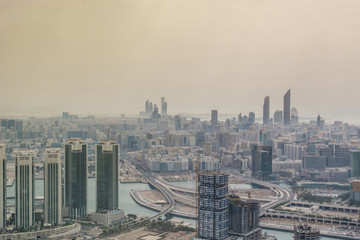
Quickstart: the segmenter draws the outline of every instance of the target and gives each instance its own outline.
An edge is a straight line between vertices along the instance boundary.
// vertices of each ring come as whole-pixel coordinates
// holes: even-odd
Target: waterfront
[[[119,204],[120,208],[125,209],[126,214],[136,214],[144,216],[154,216],[157,212],[151,210],[143,207],[135,203],[129,194],[130,190],[150,190],[149,184],[141,183],[119,183]],[[88,191],[87,195],[88,203],[88,212],[91,212],[95,211],[95,178],[88,178]],[[278,240],[287,240],[292,239],[294,233],[290,232],[264,229],[263,232],[266,232],[270,235],[276,236]],[[43,187],[44,187],[42,179],[35,179],[35,196],[39,197],[43,196]],[[184,181],[182,182],[172,182],[172,184],[177,186],[189,188],[195,188],[195,181]],[[253,189],[257,187],[251,184],[230,184],[231,189]],[[13,186],[7,188],[9,197],[15,197],[15,184],[11,185]],[[178,219],[191,224],[193,226],[195,226],[195,221],[185,218],[175,217],[172,219]],[[321,240],[330,240],[335,238],[321,237]],[[14,200],[9,198],[8,203],[14,204]]]

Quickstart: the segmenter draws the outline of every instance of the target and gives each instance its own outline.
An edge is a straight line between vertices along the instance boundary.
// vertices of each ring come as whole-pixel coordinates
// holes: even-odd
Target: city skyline
[[[212,109],[230,113],[254,111],[260,117],[263,96],[270,96],[273,110],[282,108],[282,95],[289,88],[293,90],[292,103],[302,116],[311,116],[319,113],[326,118],[333,118],[338,115],[353,119],[360,118],[357,103],[357,95],[359,70],[357,66],[360,54],[357,47],[360,37],[356,30],[359,20],[359,2],[351,0],[343,2],[339,7],[334,0],[311,2],[311,9],[308,2],[293,1],[268,3],[262,0],[258,5],[249,0],[241,3],[231,1],[209,2],[193,1],[189,2],[163,1],[136,4],[125,1],[108,1],[106,5],[95,1],[73,2],[57,1],[1,1],[0,16],[1,37],[0,44],[0,69],[1,83],[6,89],[0,97],[0,111],[12,114],[41,112],[50,113],[65,111],[98,114],[118,114],[137,115],[146,99],[154,99],[160,106],[160,97],[165,96],[169,105],[168,114],[191,112],[206,112]],[[25,99],[28,91],[33,97]],[[103,101],[110,103],[104,106]]]

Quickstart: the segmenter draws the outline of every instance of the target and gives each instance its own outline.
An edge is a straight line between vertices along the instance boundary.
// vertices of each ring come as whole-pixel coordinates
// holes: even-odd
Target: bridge
[[[320,209],[326,211],[331,211],[349,213],[353,213],[360,214],[360,208],[358,207],[352,207],[337,205],[321,204],[304,202],[296,201],[291,201],[290,203],[285,206],[294,206],[299,207],[310,208],[314,206],[318,206],[319,208]]]
[[[264,217],[275,218],[293,220],[295,221],[312,222],[325,224],[326,223],[333,225],[333,224],[351,226],[355,227],[359,227],[360,223],[359,222],[355,220],[355,221],[339,218],[334,218],[319,216],[306,215],[298,213],[285,212],[277,211],[270,211],[263,213],[261,217],[264,218]]]

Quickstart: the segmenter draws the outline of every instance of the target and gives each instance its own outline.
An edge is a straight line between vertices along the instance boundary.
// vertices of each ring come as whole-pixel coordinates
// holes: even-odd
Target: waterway
[[[126,214],[138,214],[144,216],[152,216],[156,214],[156,212],[143,207],[135,203],[128,193],[132,190],[150,190],[149,184],[139,183],[119,183],[119,204],[120,208],[125,209]],[[88,192],[87,196],[88,206],[88,211],[91,212],[95,211],[95,178],[88,178]],[[264,228],[263,232],[267,232],[269,235],[276,236],[278,240],[288,240],[293,239],[293,234],[290,232],[270,230],[265,230]],[[42,179],[35,179],[35,197],[39,197],[43,196],[44,183]],[[251,184],[230,184],[230,189],[254,189],[258,186]],[[195,181],[184,181],[182,182],[172,182],[172,184],[182,187],[191,188],[195,189]],[[13,186],[7,188],[7,193],[9,197],[15,197],[15,184],[11,185]],[[195,221],[186,218],[174,217],[174,219],[178,219],[191,224],[191,225],[195,226]],[[8,204],[13,204],[16,202],[12,199],[8,199]],[[335,238],[321,237],[321,240],[330,240]]]

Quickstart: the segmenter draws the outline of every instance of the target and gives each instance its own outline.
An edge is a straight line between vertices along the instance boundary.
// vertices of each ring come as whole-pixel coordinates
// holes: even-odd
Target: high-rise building
[[[249,116],[248,120],[250,124],[254,124],[255,122],[255,113],[254,112],[250,112],[249,115]]]
[[[6,192],[6,182],[7,184],[6,177],[6,148],[4,144],[0,144],[0,229],[6,228],[6,201],[7,197]]]
[[[119,145],[111,140],[103,140],[98,144],[96,146],[96,206],[97,211],[106,210],[110,211],[111,210],[118,209],[119,205],[119,153]]]
[[[290,125],[290,110],[291,106],[290,99],[291,95],[290,97],[291,92],[290,89],[289,89],[284,96],[284,108],[283,112],[284,116],[284,125]]]
[[[22,227],[27,228],[35,225],[35,214],[34,207],[35,203],[34,198],[34,161],[35,155],[32,151],[24,150],[20,150],[15,153],[15,166],[16,188],[16,198],[15,203],[16,207],[15,220],[16,227]]]
[[[180,131],[182,128],[181,119],[180,115],[175,115],[175,129],[176,131]]]
[[[294,124],[298,124],[299,122],[299,118],[297,109],[294,107],[292,108],[291,109],[291,123]]]
[[[150,116],[150,103],[148,99],[145,103],[145,116],[148,117]]]
[[[270,176],[272,173],[272,147],[270,146],[261,146],[255,145],[253,146],[252,147],[252,176],[258,179],[266,181],[270,180]]]
[[[46,149],[44,155],[45,155],[44,168],[44,206],[45,222],[54,225],[58,225],[62,223],[62,165],[60,157],[60,149]]]
[[[227,198],[228,192],[228,176],[226,173],[215,171],[206,171],[198,173],[198,177],[199,183],[198,190],[199,194],[198,225],[198,237],[208,239],[225,239],[228,235],[228,202]]]
[[[228,197],[229,203],[229,233],[235,235],[241,236],[245,239],[261,239],[261,228],[259,227],[260,217],[260,205],[259,201],[253,200],[249,198],[248,200],[241,200],[239,196],[232,194]]]
[[[82,141],[82,139],[75,138],[69,140],[68,144],[65,144],[65,211],[64,216],[71,218],[80,218],[86,216],[87,212],[87,176],[88,172],[87,153],[87,147],[86,143]]]
[[[216,126],[218,122],[218,111],[216,110],[212,110],[211,113],[211,124],[212,126]]]
[[[360,151],[356,151],[352,152],[351,156],[352,168],[352,177],[359,178],[360,178]]]
[[[283,122],[283,111],[277,110],[276,112],[275,110],[274,117],[274,123],[277,124],[282,124]]]
[[[320,233],[319,229],[315,229],[310,226],[306,224],[300,224],[294,226],[294,240],[319,240],[320,238]]]
[[[166,116],[167,114],[167,102],[166,102],[164,97],[161,97],[161,114],[162,116]]]
[[[265,125],[269,123],[270,115],[270,97],[268,96],[266,96],[264,100],[263,109],[263,124]]]
[[[158,113],[158,108],[156,104],[154,104],[154,110],[153,108],[152,118],[154,119],[158,119],[162,116]]]

